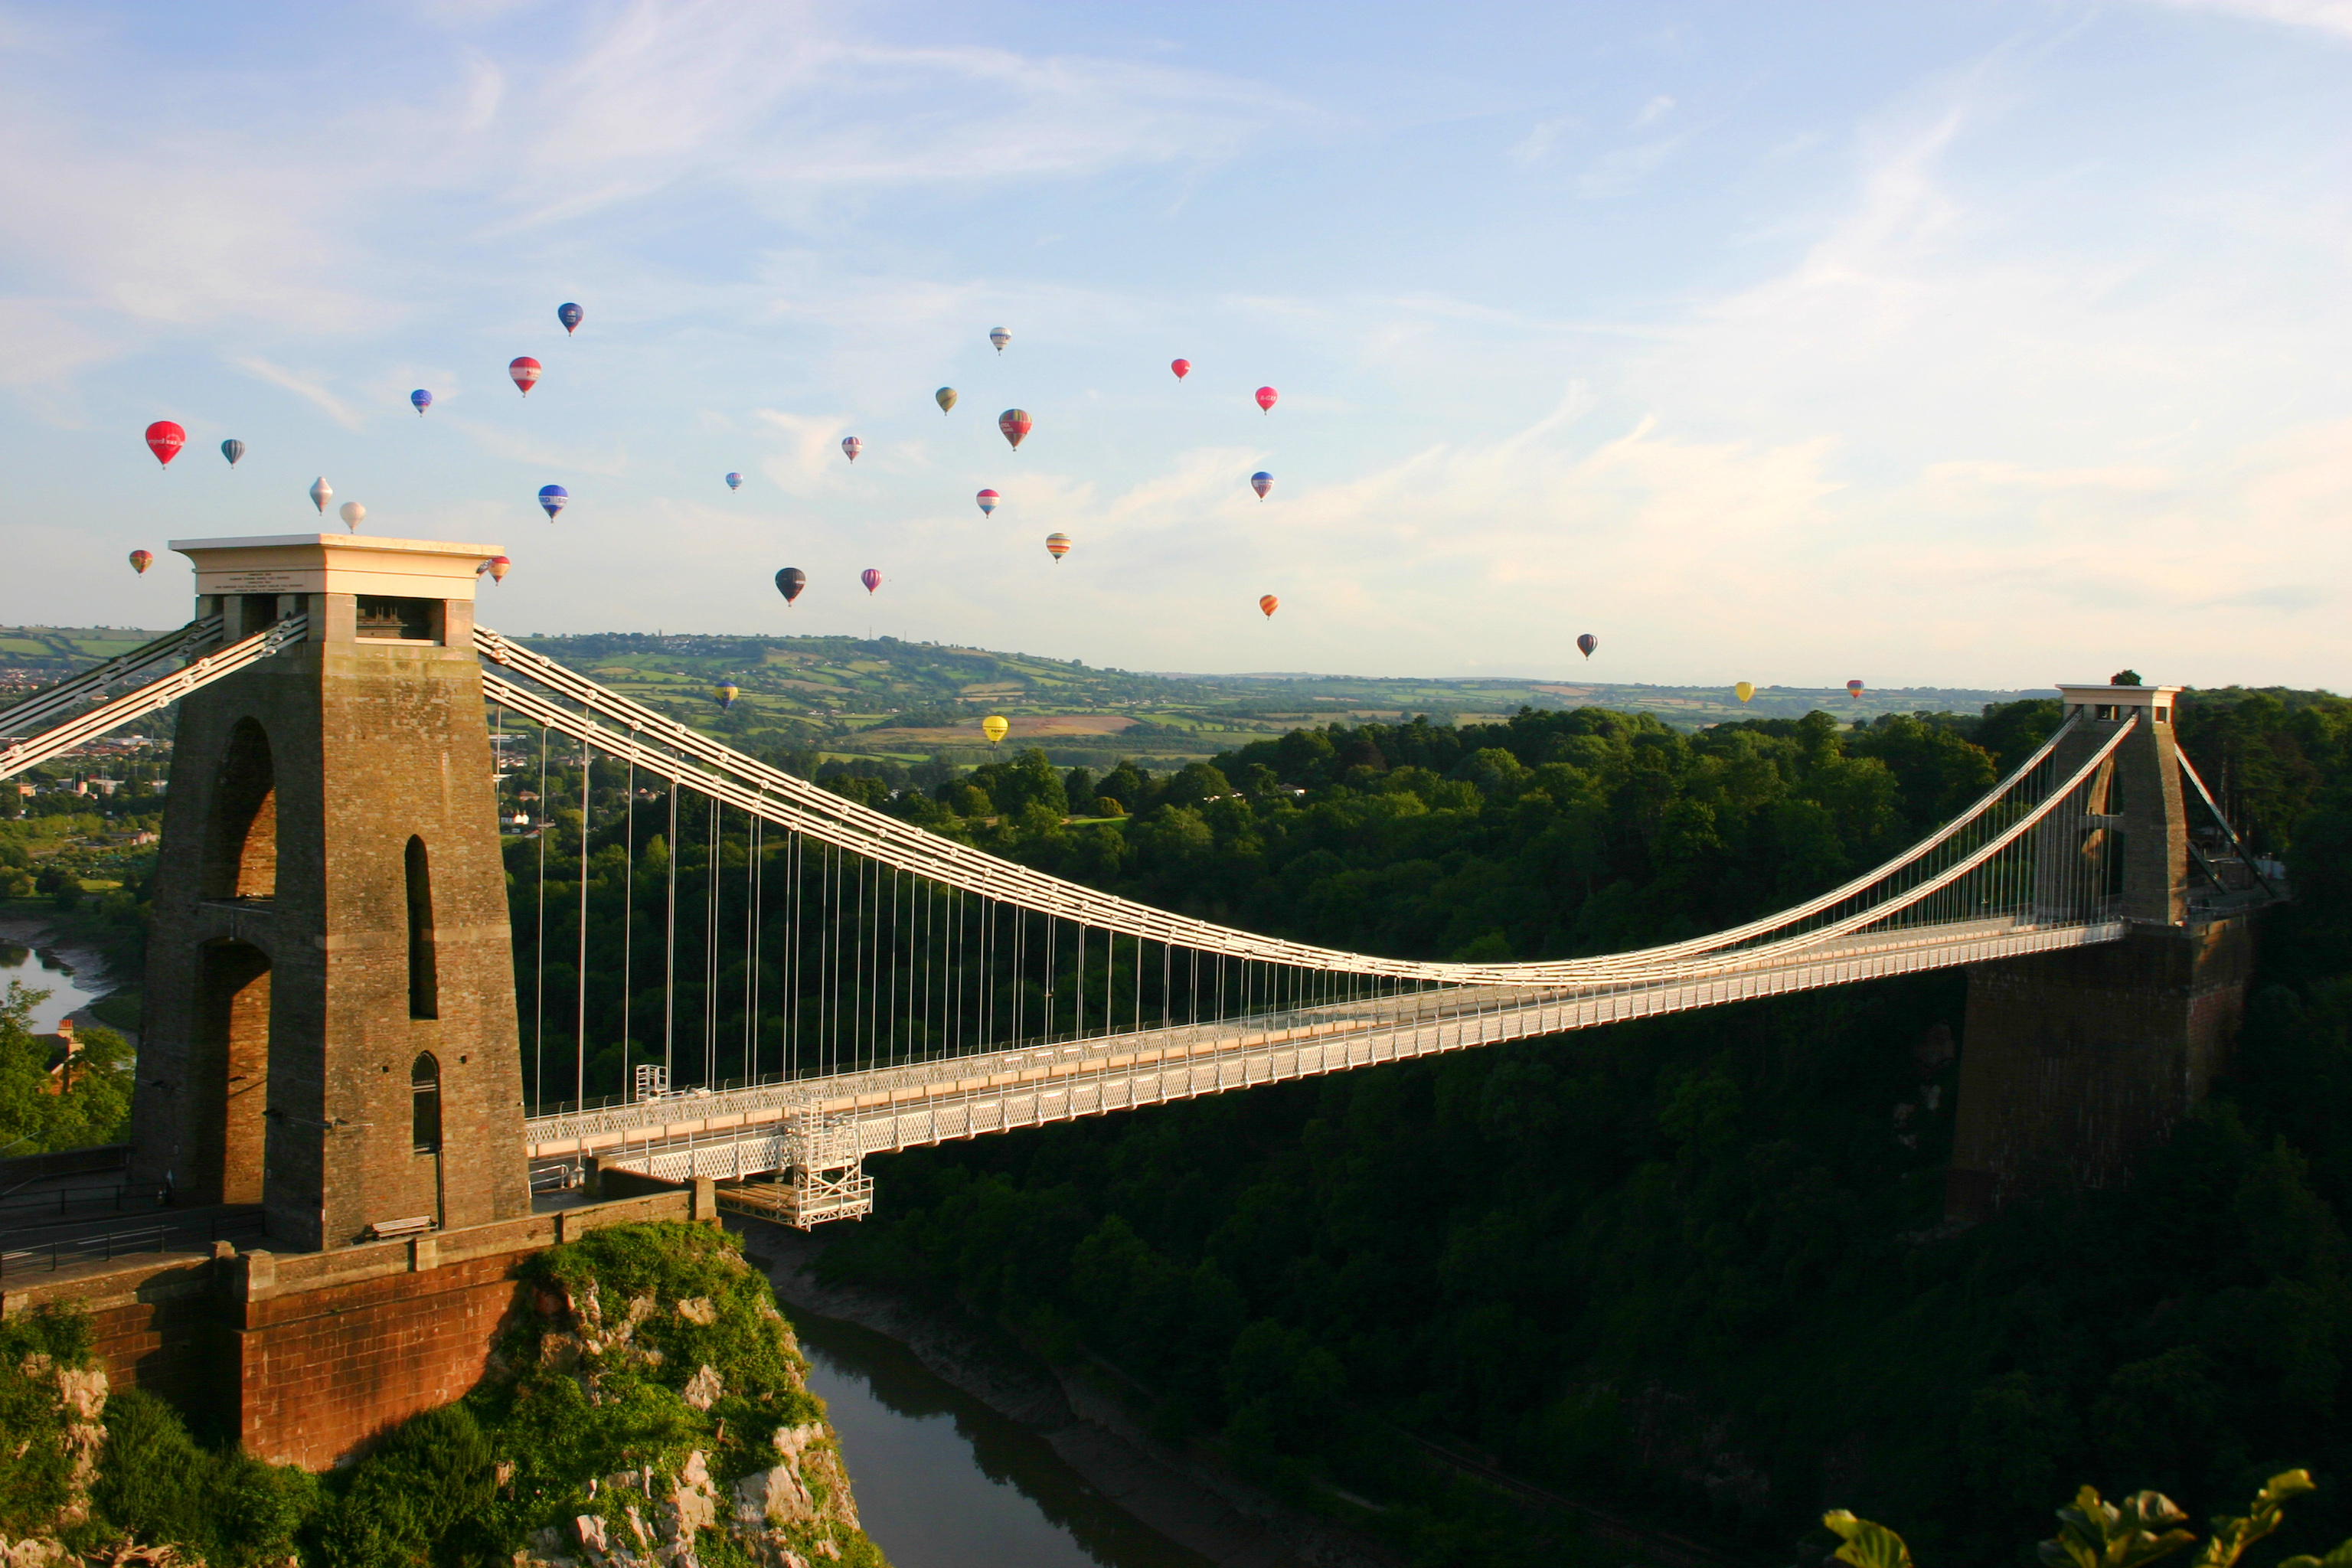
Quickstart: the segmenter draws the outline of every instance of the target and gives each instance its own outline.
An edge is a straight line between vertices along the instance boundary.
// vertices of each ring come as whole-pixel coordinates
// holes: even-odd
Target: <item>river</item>
[[[1207,1568],[1207,1560],[1164,1538],[1110,1502],[1063,1461],[1041,1436],[999,1414],[934,1374],[900,1343],[868,1329],[787,1308],[810,1363],[809,1388],[824,1399],[843,1448],[864,1526],[897,1568]]]
[[[20,981],[29,988],[47,990],[50,995],[33,1008],[30,1026],[36,1034],[54,1032],[59,1019],[84,1007],[106,993],[103,972],[95,961],[82,954],[69,959],[48,946],[25,944],[38,940],[28,931],[0,928],[0,992],[4,992],[9,980]],[[85,987],[84,979],[98,989]]]

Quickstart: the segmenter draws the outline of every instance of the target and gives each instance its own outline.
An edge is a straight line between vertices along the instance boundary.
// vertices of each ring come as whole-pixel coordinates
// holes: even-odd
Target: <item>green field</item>
[[[1139,673],[1023,654],[880,638],[593,634],[515,639],[665,713],[750,748],[917,761],[941,754],[960,763],[983,762],[991,752],[978,727],[984,715],[1001,712],[1013,724],[1006,746],[1040,745],[1059,763],[1099,765],[1124,755],[1167,766],[1203,758],[1307,724],[1412,719],[1474,721],[1517,711],[1596,705],[1653,713],[1685,730],[1741,717],[1795,717],[1819,707],[1843,718],[1868,719],[1885,712],[1965,711],[2026,694],[1995,689],[1895,689],[1850,699],[1843,689],[1764,688],[1743,708],[1727,688],[1684,688],[1562,679],[1387,679],[1277,673],[1220,675]],[[0,663],[46,682],[162,635],[123,628],[0,627]],[[723,682],[740,689],[732,711],[722,710],[713,692]]]

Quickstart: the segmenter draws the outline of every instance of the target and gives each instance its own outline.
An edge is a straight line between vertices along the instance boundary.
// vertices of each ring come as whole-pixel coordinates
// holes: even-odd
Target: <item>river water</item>
[[[60,1018],[89,1005],[105,993],[102,974],[95,963],[85,960],[78,975],[76,963],[50,949],[23,945],[0,932],[0,993],[4,993],[9,981],[20,981],[29,988],[49,991],[48,998],[33,1008],[30,1026],[36,1034],[54,1032]],[[81,982],[85,976],[97,989],[87,989]]]
[[[812,1366],[808,1386],[825,1400],[846,1461],[863,1524],[896,1568],[1207,1568],[1206,1560],[1168,1540],[1116,1507],[1067,1466],[1040,1435],[1003,1416],[935,1375],[898,1342],[865,1328],[787,1309]]]

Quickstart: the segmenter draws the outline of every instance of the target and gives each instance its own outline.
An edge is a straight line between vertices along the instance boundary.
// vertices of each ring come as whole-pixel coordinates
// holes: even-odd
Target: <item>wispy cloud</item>
[[[361,428],[361,418],[349,404],[328,390],[320,380],[271,363],[256,355],[238,356],[233,363],[248,374],[292,393],[321,410],[333,421],[350,431]]]

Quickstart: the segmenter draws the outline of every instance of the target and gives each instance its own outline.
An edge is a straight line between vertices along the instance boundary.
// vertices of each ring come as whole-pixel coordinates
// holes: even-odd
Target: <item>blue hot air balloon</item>
[[[731,490],[740,489],[742,482],[742,478],[740,472],[730,472],[725,477],[725,481]]]
[[[568,492],[561,486],[551,484],[541,488],[538,494],[539,501],[552,521],[568,502]]]
[[[409,399],[421,417],[435,400],[429,390],[420,388],[413,391],[409,395]]]
[[[557,313],[560,322],[565,327],[568,336],[572,334],[583,319],[584,313],[581,306],[573,302],[565,302],[560,306]]]
[[[1252,475],[1250,484],[1262,501],[1273,488],[1274,478],[1269,471],[1260,471]]]

